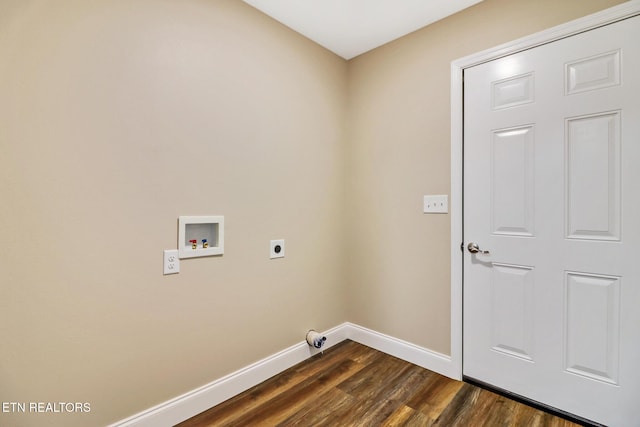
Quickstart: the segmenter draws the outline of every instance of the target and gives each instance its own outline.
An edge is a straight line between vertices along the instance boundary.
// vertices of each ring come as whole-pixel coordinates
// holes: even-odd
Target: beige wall
[[[111,423],[191,390],[299,342],[310,328],[327,329],[345,321],[342,212],[347,63],[238,0],[41,1],[0,1],[0,283],[0,402],[91,402],[89,415],[0,415],[0,426],[87,426]],[[178,215],[225,214],[225,256],[182,261],[179,275],[162,276],[162,250],[176,247]],[[286,259],[269,261],[269,239],[286,238]]]
[[[4,0],[0,1],[0,371],[0,402],[91,402],[91,412],[83,416],[0,414],[0,425],[105,425],[165,401],[301,341],[307,328],[327,329],[348,320],[444,353],[449,353],[449,215],[426,216],[420,212],[423,193],[449,193],[449,61],[620,2],[612,0],[490,0],[347,63],[237,0],[142,0],[131,2],[68,0]],[[223,214],[226,221],[225,256],[182,261],[180,275],[162,276],[162,250],[176,247],[178,215]],[[268,260],[268,240],[286,238],[287,258]]]
[[[422,213],[422,196],[426,194],[450,194],[450,63],[454,60],[620,3],[616,0],[486,0],[477,5],[355,59],[349,62],[349,112],[348,176],[349,248],[349,318],[353,322],[445,354],[450,354],[450,215],[426,215]]]

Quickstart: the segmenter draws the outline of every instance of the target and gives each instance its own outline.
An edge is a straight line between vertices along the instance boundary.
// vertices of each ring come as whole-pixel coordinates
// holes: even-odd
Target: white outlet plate
[[[424,195],[424,213],[448,213],[448,195]]]
[[[180,269],[179,251],[177,250],[164,250],[163,274],[166,275],[179,273]]]
[[[284,239],[279,239],[281,240],[271,240],[270,243],[270,257],[271,259],[278,258],[283,258],[285,255],[285,243]]]

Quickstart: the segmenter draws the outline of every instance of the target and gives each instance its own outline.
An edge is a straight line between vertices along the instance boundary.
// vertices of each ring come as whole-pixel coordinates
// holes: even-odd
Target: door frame
[[[612,23],[640,14],[640,0],[630,0],[630,1],[596,13],[490,49],[461,58],[451,63],[451,237],[451,356],[452,368],[450,372],[452,377],[461,380],[463,373],[462,359],[463,353],[463,256],[462,245],[464,241],[463,230],[463,125],[463,75],[464,69],[532,48]]]

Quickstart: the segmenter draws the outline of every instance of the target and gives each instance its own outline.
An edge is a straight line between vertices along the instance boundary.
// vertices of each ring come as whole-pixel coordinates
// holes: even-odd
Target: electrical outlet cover
[[[281,240],[271,240],[270,243],[270,257],[271,259],[278,258],[283,258],[285,255],[285,243],[284,239],[279,239]]]
[[[180,269],[179,251],[177,250],[164,250],[163,274],[166,275],[179,273]]]

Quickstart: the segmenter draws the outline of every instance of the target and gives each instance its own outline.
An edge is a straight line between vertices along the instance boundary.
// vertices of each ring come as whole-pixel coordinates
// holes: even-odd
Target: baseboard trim
[[[111,425],[108,427],[145,427],[172,426],[196,415],[264,381],[320,352],[308,346],[305,340],[288,348],[217,380]],[[446,376],[455,378],[455,368],[450,357],[384,334],[347,322],[324,332],[327,339],[325,349],[348,339],[370,347]]]
[[[346,323],[347,328],[348,338],[359,343],[370,347],[445,376],[458,380],[457,371],[450,356],[442,354],[397,338],[350,323]]]

